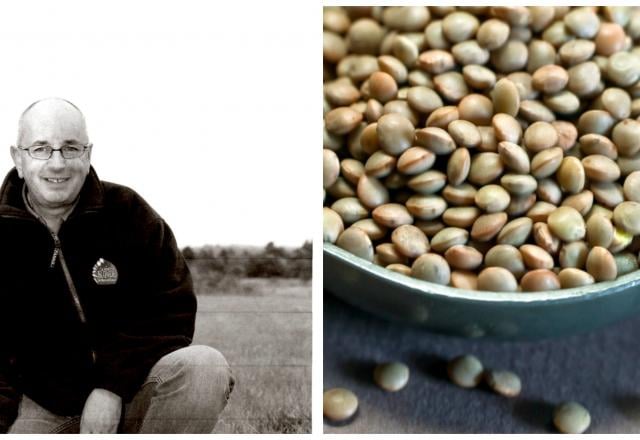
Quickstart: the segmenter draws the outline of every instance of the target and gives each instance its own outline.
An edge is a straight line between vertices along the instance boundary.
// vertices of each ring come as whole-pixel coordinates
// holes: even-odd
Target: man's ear
[[[22,165],[22,161],[23,157],[19,149],[14,146],[11,146],[10,150],[11,156],[20,178],[23,178]]]

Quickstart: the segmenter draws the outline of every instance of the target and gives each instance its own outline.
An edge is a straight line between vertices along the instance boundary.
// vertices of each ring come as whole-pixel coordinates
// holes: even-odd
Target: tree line
[[[206,245],[199,247],[184,247],[182,252],[190,267],[200,273],[205,272],[222,275],[231,275],[235,277],[247,277],[268,278],[272,277],[310,279],[312,270],[312,241],[305,241],[303,245],[297,248],[277,246],[272,241],[263,247],[234,245],[230,246]]]

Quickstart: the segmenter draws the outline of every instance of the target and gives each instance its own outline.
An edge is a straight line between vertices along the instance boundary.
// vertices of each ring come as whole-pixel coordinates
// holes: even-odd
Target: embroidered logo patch
[[[92,274],[94,281],[99,285],[112,285],[116,283],[118,278],[118,272],[114,264],[102,258],[100,258],[93,267]]]

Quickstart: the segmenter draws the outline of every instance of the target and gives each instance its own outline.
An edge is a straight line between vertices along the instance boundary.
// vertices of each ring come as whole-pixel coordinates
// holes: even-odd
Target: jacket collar
[[[6,176],[0,188],[0,216],[25,217],[32,217],[25,205],[22,194],[24,185],[24,180],[19,177],[15,166]],[[71,214],[72,215],[100,210],[104,205],[104,188],[92,165],[80,192],[78,203]]]

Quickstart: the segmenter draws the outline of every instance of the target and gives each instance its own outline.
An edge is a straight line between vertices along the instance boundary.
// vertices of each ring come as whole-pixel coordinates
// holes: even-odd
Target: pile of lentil
[[[465,289],[497,291],[536,291],[575,287],[613,279],[637,269],[640,244],[640,44],[640,9],[633,7],[449,7],[325,7],[323,11],[323,122],[324,240],[387,269],[424,280]]]

